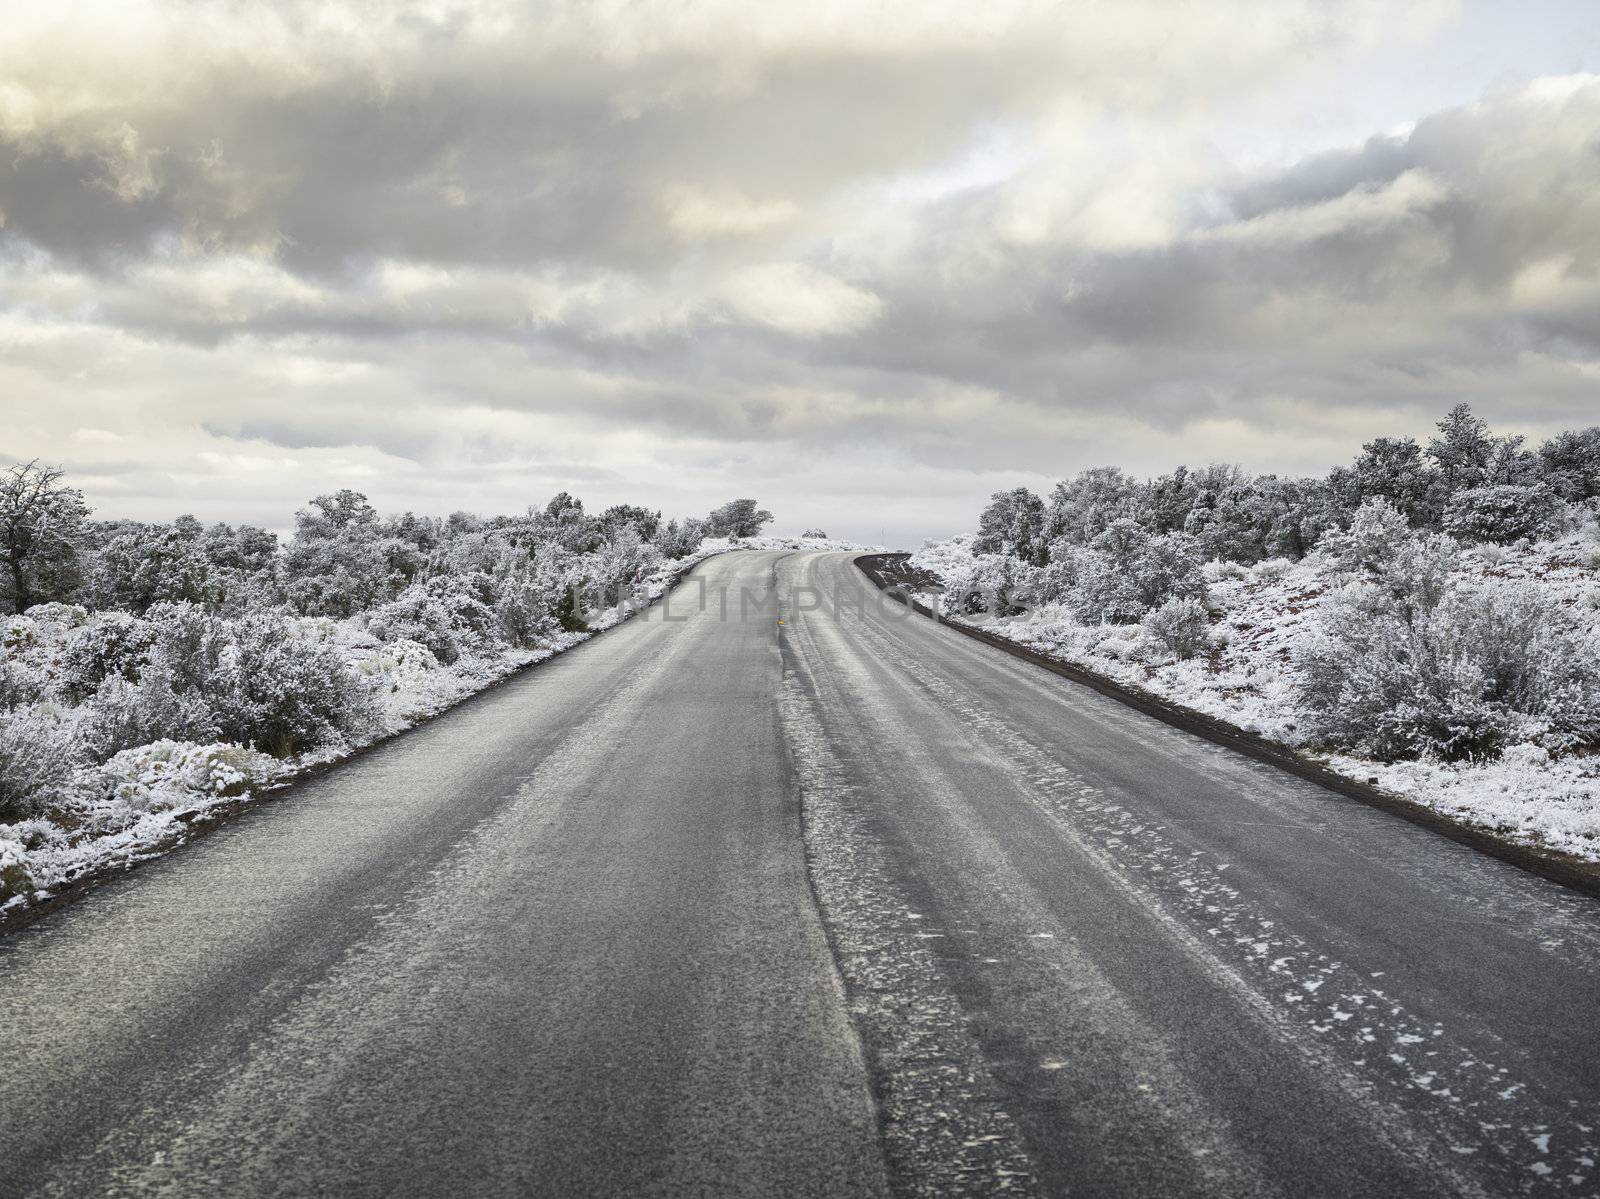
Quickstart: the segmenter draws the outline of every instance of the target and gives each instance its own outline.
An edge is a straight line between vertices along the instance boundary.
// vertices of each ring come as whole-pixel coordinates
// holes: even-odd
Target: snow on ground
[[[711,552],[722,552],[727,549],[737,549],[779,551],[791,551],[882,552],[884,547],[834,538],[808,537],[759,536],[734,539],[708,539],[702,542],[700,551],[705,551],[707,547],[714,547]]]
[[[369,680],[379,704],[382,726],[373,738],[280,760],[230,744],[203,744],[166,740],[124,751],[88,773],[70,806],[0,827],[0,914],[50,899],[66,885],[164,853],[182,841],[191,825],[203,822],[288,784],[307,770],[352,754],[371,742],[406,730],[527,666],[584,642],[592,633],[556,632],[532,649],[509,649],[486,655],[468,653],[446,667],[414,640],[380,641],[358,616],[345,621],[307,617],[296,620],[297,631],[306,639],[331,644],[346,663]],[[732,550],[865,550],[877,548],[834,539],[758,537],[706,540],[686,559],[665,562],[640,582],[641,589],[652,601],[665,593],[678,573],[709,557]],[[48,621],[32,615],[11,619],[28,623],[29,653],[43,658],[60,651],[65,638],[52,636]],[[594,633],[613,627],[632,614],[633,607],[618,605],[588,620]]]
[[[1344,756],[1309,753],[1297,721],[1292,645],[1315,615],[1329,582],[1315,556],[1297,564],[1278,559],[1249,568],[1230,563],[1208,564],[1214,651],[1182,662],[1154,646],[1136,625],[1083,625],[1062,605],[1044,605],[1012,618],[970,617],[961,620],[1185,707],[1292,746],[1330,768],[1445,815],[1519,842],[1600,862],[1600,756],[1553,758],[1537,745],[1515,745],[1496,761],[1453,764],[1426,760],[1387,764]],[[1575,537],[1518,550],[1491,547],[1465,552],[1461,574],[1483,581],[1535,580],[1570,605],[1579,605],[1600,620],[1600,564],[1593,542]],[[911,558],[910,565],[943,577],[972,562],[969,537],[928,544]]]

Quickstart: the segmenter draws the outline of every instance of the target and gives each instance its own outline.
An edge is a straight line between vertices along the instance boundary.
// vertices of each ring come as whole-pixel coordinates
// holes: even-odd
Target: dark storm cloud
[[[984,305],[938,286],[934,271],[908,271],[879,286],[888,314],[877,328],[842,351],[853,358],[922,369],[1044,399],[1054,392],[1066,405],[1089,367],[1127,350],[1152,367],[1125,361],[1121,380],[1104,379],[1125,403],[1160,403],[1145,387],[1194,372],[1183,404],[1207,416],[1205,393],[1238,392],[1228,384],[1243,378],[1268,391],[1274,370],[1294,376],[1302,394],[1340,395],[1336,371],[1319,387],[1309,367],[1336,357],[1365,377],[1415,367],[1419,377],[1443,354],[1504,365],[1532,343],[1555,355],[1591,359],[1600,347],[1600,323],[1593,319],[1600,290],[1600,80],[1578,80],[1536,88],[1424,119],[1408,136],[1375,139],[1356,152],[1323,156],[1278,173],[1217,185],[1218,208],[1230,215],[1179,229],[1161,244],[1121,251],[1082,244],[988,246],[986,273],[972,285]],[[966,205],[924,236],[929,243],[948,243],[964,231],[978,239],[995,221],[980,206]],[[912,254],[911,262],[934,263],[937,256]]]
[[[355,260],[387,257],[446,264],[543,263],[558,259],[638,268],[665,265],[684,248],[747,232],[738,213],[695,215],[697,191],[760,209],[765,202],[803,211],[839,183],[938,161],[961,148],[975,126],[1032,110],[1059,89],[1063,29],[1042,43],[1015,31],[964,46],[958,38],[808,41],[762,54],[725,35],[622,56],[535,24],[502,42],[432,27],[421,38],[399,37],[377,57],[354,55],[324,77],[300,80],[276,58],[212,63],[185,76],[178,91],[127,107],[99,107],[46,127],[23,125],[0,138],[5,232],[68,260],[101,265],[176,237],[210,250],[269,248],[297,272],[322,275]]]

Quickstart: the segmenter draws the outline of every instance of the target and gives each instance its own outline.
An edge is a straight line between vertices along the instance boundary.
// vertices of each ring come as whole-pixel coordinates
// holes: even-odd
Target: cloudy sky
[[[747,494],[777,511],[780,526],[903,543],[968,527],[987,493],[1111,461],[1141,473],[1216,459],[1263,470],[1322,471],[1380,432],[1422,433],[1456,399],[1532,436],[1600,420],[1600,25],[1594,0],[1220,0],[1169,2],[606,0],[572,4],[483,0],[70,0],[8,8],[0,43],[0,458],[63,462],[102,515],[168,518],[182,511],[282,528],[309,495],[347,485],[385,509],[516,511],[565,487],[597,506],[626,499],[686,514]]]

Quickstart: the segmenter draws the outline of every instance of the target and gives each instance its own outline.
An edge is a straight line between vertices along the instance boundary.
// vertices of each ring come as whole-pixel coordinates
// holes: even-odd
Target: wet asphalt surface
[[[0,1194],[358,1195],[979,1193],[1380,1195],[1594,1193],[1600,1111],[1600,905],[1430,833],[1214,747],[883,601],[843,555],[746,553],[710,560],[660,607],[94,891],[0,944]]]

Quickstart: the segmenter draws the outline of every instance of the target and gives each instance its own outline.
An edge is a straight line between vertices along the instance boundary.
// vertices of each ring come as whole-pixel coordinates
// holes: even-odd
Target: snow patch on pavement
[[[1005,716],[974,700],[881,637],[876,647],[1017,764],[1035,786],[1035,802],[1055,817],[1067,836],[1189,945],[1258,1001],[1257,1009],[1276,1023],[1299,1030],[1294,1039],[1329,1065],[1347,1090],[1365,1097],[1364,1110],[1383,1110],[1382,1088],[1401,1087],[1430,1097],[1435,1121],[1447,1137],[1476,1142],[1516,1169],[1544,1175],[1563,1188],[1588,1183],[1600,1144],[1595,1125],[1578,1112],[1553,1109],[1540,1101],[1510,1065],[1482,1060],[1453,1047],[1447,1027],[1412,1012],[1375,980],[1385,972],[1365,973],[1319,950],[1225,878],[1226,864],[1174,844],[1157,821],[1132,813],[1016,729]],[[1549,1142],[1537,1139],[1552,1127],[1563,1131],[1554,1166],[1547,1161]],[[1380,1134],[1398,1136],[1407,1123],[1398,1118],[1381,1122]],[[1426,1155],[1424,1145],[1403,1146],[1414,1155]],[[1448,1162],[1436,1166],[1448,1176]]]
[[[928,945],[928,931],[917,924],[923,915],[907,907],[897,895],[879,849],[863,825],[858,790],[845,781],[799,677],[786,668],[780,710],[799,782],[808,866],[858,1029],[874,1066],[885,1148],[901,1184],[916,1194],[1033,1194],[1038,1188],[1014,1121],[1000,1106],[981,1050]]]

